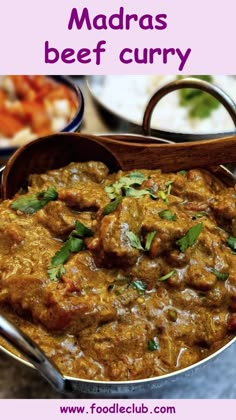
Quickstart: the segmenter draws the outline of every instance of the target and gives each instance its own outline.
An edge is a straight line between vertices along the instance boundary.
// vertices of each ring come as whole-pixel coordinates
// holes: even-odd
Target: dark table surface
[[[192,375],[182,379],[180,384],[176,382],[171,383],[155,391],[149,392],[139,396],[141,398],[203,398],[216,399],[220,398],[229,399],[236,399],[236,342],[219,356],[203,366]],[[70,398],[70,396],[60,394],[53,390],[39,375],[36,371],[23,365],[11,358],[6,354],[0,353],[0,398],[23,398],[27,399],[36,398]],[[91,99],[83,79],[78,79],[85,97],[85,116],[83,125],[81,131],[88,133],[102,133],[110,131],[102,120]],[[76,395],[72,397],[81,398],[79,397],[91,398],[88,396]],[[132,398],[132,396],[124,395],[123,398]]]

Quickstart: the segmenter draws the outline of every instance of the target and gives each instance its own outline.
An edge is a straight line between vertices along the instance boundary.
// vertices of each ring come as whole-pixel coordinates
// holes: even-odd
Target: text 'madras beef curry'
[[[0,205],[0,264],[1,306],[4,313],[34,339],[65,374],[76,377],[107,381],[133,380],[162,375],[190,365],[206,357],[232,338],[236,331],[236,188],[228,188],[206,171],[194,170],[164,174],[159,171],[139,170],[109,174],[106,166],[99,162],[72,163],[67,167],[39,175],[31,175],[29,181],[29,191],[4,202]]]

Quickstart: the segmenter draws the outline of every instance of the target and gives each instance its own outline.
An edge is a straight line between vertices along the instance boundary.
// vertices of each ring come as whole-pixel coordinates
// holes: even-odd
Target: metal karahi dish
[[[230,97],[232,102],[236,100],[236,78],[232,76],[198,76],[192,80],[198,90],[188,89],[178,90],[173,87],[180,85],[182,80],[190,79],[189,77],[179,78],[175,76],[155,76],[151,75],[127,76],[110,76],[88,76],[87,83],[90,93],[101,115],[108,126],[121,132],[130,132],[140,134],[144,134],[142,125],[143,115],[150,99],[155,96],[155,104],[152,100],[153,113],[150,133],[157,138],[171,140],[176,142],[185,141],[196,141],[208,138],[215,138],[235,133],[234,126],[223,106],[216,99],[209,96],[201,89],[205,80],[210,80],[213,88],[222,90],[225,95]],[[168,84],[170,89],[165,89]],[[164,94],[159,95],[163,90]]]
[[[79,392],[83,392],[91,395],[104,396],[110,396],[134,395],[148,390],[158,388],[171,381],[177,380],[181,380],[182,375],[187,374],[204,363],[216,356],[230,345],[236,341],[234,336],[224,345],[206,358],[183,369],[156,377],[136,380],[124,381],[105,381],[77,378],[73,376],[69,376],[62,375],[59,371],[37,347],[34,343],[20,333],[2,317],[0,317],[0,327],[1,333],[5,339],[19,351],[24,357],[17,355],[8,347],[2,344],[2,349],[12,356],[24,363],[35,366],[38,370],[55,388],[61,392],[71,392],[75,395]],[[37,147],[42,143],[43,150],[51,155],[55,144],[70,143],[70,150],[66,149],[64,155],[59,151],[60,156],[63,155],[64,162],[60,162],[60,164],[65,164],[71,161],[72,155],[75,161],[77,147],[77,160],[86,161],[89,155],[92,159],[96,158],[115,168],[118,164],[118,158],[111,154],[107,148],[107,144],[97,143],[98,138],[90,138],[94,136],[72,135],[61,134],[39,140],[31,143],[30,148],[32,153],[32,147],[36,147],[33,153],[39,157],[39,148],[36,154]],[[9,182],[9,172],[12,167],[17,172],[17,160],[24,155],[19,148],[15,156],[11,159],[10,164],[3,178],[3,182]],[[230,175],[227,170],[223,170],[222,175],[228,177],[230,184],[234,181],[234,177]],[[134,136],[123,136],[128,143],[138,139]],[[110,140],[115,144],[119,141],[116,136],[111,136]],[[151,138],[147,138],[147,147],[155,141]],[[51,167],[55,167],[56,163],[50,162]],[[37,169],[37,173],[41,171],[42,167]],[[23,177],[25,176],[22,172],[19,176]],[[95,149],[91,146],[95,143]],[[44,159],[43,165],[47,164]],[[24,150],[29,149],[27,145]]]
[[[4,199],[12,198],[21,186],[25,187],[25,181],[31,173],[43,173],[49,169],[53,170],[74,162],[99,161],[105,163],[112,172],[120,169],[133,171],[146,167],[154,169],[160,166],[164,169],[166,164],[167,171],[184,169],[184,161],[189,170],[188,161],[195,162],[193,167],[197,168],[199,163],[198,152],[202,148],[206,153],[207,141],[200,144],[194,143],[184,152],[185,147],[181,148],[181,144],[176,145],[177,149],[169,156],[171,148],[167,154],[168,143],[165,147],[166,160],[162,161],[163,157],[157,149],[162,140],[146,136],[126,135],[114,135],[108,134],[100,137],[71,134],[57,134],[57,135],[41,138],[17,150],[8,163],[2,177],[2,193]],[[98,396],[132,396],[162,387],[172,381],[181,381],[184,375],[193,374],[197,368],[210,361],[235,342],[235,318],[233,309],[231,314],[225,315],[231,333],[204,358],[178,370],[147,378],[124,380],[102,380],[90,378],[88,379],[73,375],[62,374],[60,370],[31,339],[15,327],[15,320],[12,325],[2,314],[0,317],[0,332],[5,341],[1,342],[1,349],[21,362],[37,369],[42,376],[58,391],[71,393],[75,395],[79,392]],[[217,185],[235,186],[235,178],[226,168],[211,168],[213,179],[218,178]],[[235,104],[226,96],[221,97],[221,93],[217,89],[213,94],[222,100],[235,124],[236,119]],[[144,133],[148,134],[153,107],[158,99],[154,95],[144,115],[143,124]],[[224,149],[223,154],[215,153],[211,158],[207,157],[209,165],[220,164],[221,155],[224,162],[232,162],[232,157],[227,157]],[[213,273],[210,269],[210,283],[215,281],[214,275],[221,284],[228,279],[229,273],[222,273],[215,269]],[[130,194],[150,194],[151,183],[147,176],[144,190],[139,192],[141,187],[134,191],[132,186]],[[148,340],[148,350],[153,353],[159,346],[155,337]],[[168,183],[167,191],[159,195],[159,201],[167,202],[172,183]],[[229,137],[224,144],[228,144],[231,154],[235,156],[234,137]],[[198,223],[198,217],[204,217],[203,209],[200,214],[192,219],[194,225],[200,228],[201,222]],[[109,213],[120,207],[113,208],[114,202],[120,197],[113,198],[109,204]],[[163,273],[161,280],[169,280],[174,272]],[[157,94],[158,98],[163,94],[174,86],[169,86]],[[141,246],[147,248],[147,237],[143,236]],[[124,188],[122,192],[124,202],[129,199]],[[133,172],[126,172],[126,176],[133,176]],[[210,89],[209,84],[204,84],[203,88]],[[170,211],[168,215],[174,220],[173,215]],[[230,242],[234,248],[234,237]],[[203,157],[203,153],[201,152],[200,162]],[[151,231],[152,237],[151,242],[155,236]],[[117,206],[122,202],[119,198]],[[175,314],[171,314],[172,322]],[[186,86],[185,82],[181,81],[182,85]],[[210,144],[216,144],[213,139]],[[158,192],[153,190],[153,196]],[[203,347],[208,344],[200,343]],[[143,296],[137,295],[141,300]],[[25,165],[26,160],[30,165]],[[143,161],[147,163],[139,165]],[[115,296],[119,299],[119,293]],[[228,240],[225,236],[224,242]],[[191,149],[191,154],[187,155]],[[188,83],[192,83],[191,79]],[[112,202],[112,210],[110,208]]]

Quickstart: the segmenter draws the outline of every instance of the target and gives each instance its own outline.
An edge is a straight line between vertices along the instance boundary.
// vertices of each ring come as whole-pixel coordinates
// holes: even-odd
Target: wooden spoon
[[[119,169],[128,170],[140,168],[154,169],[159,168],[166,172],[174,171],[199,167],[209,167],[217,165],[236,162],[236,136],[226,137],[215,140],[209,140],[198,142],[193,142],[165,144],[158,144],[156,139],[145,140],[145,144],[140,142],[140,136],[128,136],[124,135],[114,136],[97,136],[81,134],[73,134],[61,133],[38,139],[18,149],[10,159],[7,164],[2,177],[2,195],[4,199],[12,197],[19,189],[27,183],[28,176],[32,173],[41,173],[47,170],[62,167],[73,161],[82,161],[95,160],[104,162],[113,172]]]

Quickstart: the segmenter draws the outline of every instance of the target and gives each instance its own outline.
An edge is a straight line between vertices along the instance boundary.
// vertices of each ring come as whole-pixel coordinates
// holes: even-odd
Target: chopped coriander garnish
[[[41,191],[35,194],[31,194],[22,196],[13,201],[11,205],[11,208],[15,210],[19,210],[27,214],[32,214],[38,211],[51,201],[57,200],[58,196],[57,192],[53,187],[49,187],[46,191]]]
[[[126,231],[126,235],[129,240],[132,247],[136,249],[141,250],[143,251],[144,249],[141,244],[139,237],[134,233],[132,231],[128,231],[127,233]]]
[[[187,170],[181,170],[177,173],[183,176],[186,176],[188,172]]]
[[[68,260],[70,256],[70,252],[69,248],[65,243],[62,248],[58,251],[56,252],[51,261],[51,265],[54,266],[62,265]]]
[[[62,263],[58,265],[54,266],[53,265],[49,265],[47,272],[49,277],[49,279],[54,281],[58,280],[64,275],[66,271]]]
[[[217,109],[220,105],[218,100],[207,93],[198,89],[190,88],[186,88],[179,91],[180,105],[186,107],[188,110],[188,116],[192,118],[197,118],[201,119],[208,118],[214,109]],[[212,76],[208,75],[203,75],[201,76],[191,76],[193,77],[212,82],[213,80]]]
[[[107,215],[115,211],[118,207],[122,200],[122,198],[123,197],[119,196],[113,200],[103,208],[103,214],[106,215]]]
[[[75,228],[72,232],[72,236],[78,236],[82,238],[85,237],[89,237],[93,236],[93,231],[84,225],[84,224],[77,220],[75,223]]]
[[[105,186],[105,190],[109,198],[112,200],[118,197],[118,196],[122,196],[122,193],[123,189],[127,188],[133,185],[140,185],[144,182],[143,181],[147,179],[141,172],[133,172],[126,176],[122,177],[114,183],[109,185]]]
[[[176,241],[176,243],[179,247],[182,253],[186,251],[188,247],[193,246],[196,242],[203,228],[203,226],[202,222],[191,227],[183,237]]]
[[[147,347],[149,351],[153,351],[161,349],[160,348],[159,341],[155,336],[152,340],[151,338],[147,343]]]
[[[56,280],[60,279],[63,274],[65,274],[65,270],[64,265],[67,261],[72,253],[76,253],[84,249],[84,243],[82,238],[92,236],[94,232],[78,221],[76,221],[75,228],[71,233],[68,239],[64,243],[61,249],[55,253],[51,260],[51,262],[48,267],[48,275],[51,280]]]
[[[150,232],[147,234],[145,247],[145,251],[149,251],[151,247],[152,242],[157,232],[155,231],[151,231],[153,232]]]
[[[147,286],[143,281],[139,280],[135,280],[133,281],[128,285],[139,292],[144,292],[146,290]]]
[[[163,276],[158,279],[160,281],[164,281],[168,279],[177,272],[175,271],[177,270],[173,270],[171,271],[165,275]]]
[[[161,218],[167,220],[172,221],[176,221],[176,215],[171,211],[167,209],[165,210],[164,210],[158,213]]]
[[[51,261],[51,265],[56,266],[62,264],[64,264],[69,258],[71,253],[75,253],[83,249],[84,245],[83,244],[83,240],[79,238],[71,237],[64,243],[64,244],[62,248],[58,251],[56,253],[52,259]]]
[[[132,247],[139,250],[144,251],[149,251],[151,247],[152,242],[156,234],[156,231],[150,232],[147,234],[145,247],[144,249],[139,238],[136,234],[131,231],[127,231],[129,232],[126,232],[126,235],[129,240]]]
[[[158,196],[165,202],[167,203],[165,204],[169,204],[168,198],[166,192],[165,192],[161,190],[161,191],[158,192]]]
[[[151,189],[141,189],[139,190],[132,187],[124,187],[125,191],[125,196],[129,197],[133,197],[138,198],[148,195],[152,198],[155,199],[157,199],[157,196],[153,193]]]
[[[121,189],[119,185],[115,185],[117,184],[115,182],[114,184],[106,185],[104,189],[108,196],[111,200],[114,200],[116,197],[121,195]]]
[[[48,275],[51,280],[56,280],[60,279],[63,274],[65,274],[65,270],[64,265],[70,257],[71,253],[75,253],[78,252],[84,248],[83,240],[79,238],[71,237],[64,243],[64,244],[62,248],[58,251],[56,253],[51,260],[51,262],[48,267]]]
[[[229,275],[229,273],[223,273],[214,268],[213,267],[210,271],[220,280],[224,281],[228,279]]]
[[[19,210],[27,214],[32,214],[36,212],[42,208],[42,205],[35,194],[29,194],[31,195],[23,196],[21,197],[12,202],[11,207],[14,210]]]
[[[236,251],[236,238],[231,236],[229,238],[228,236],[227,243],[233,251]]]
[[[66,241],[65,246],[68,242],[68,247],[71,253],[76,253],[80,251],[84,248],[83,240],[79,238],[71,237]]]
[[[170,180],[172,181],[167,181],[165,184],[165,185],[167,189],[166,194],[169,195],[171,191],[172,187],[172,185],[174,181]]]
[[[174,181],[170,180],[165,183],[166,190],[164,191],[162,190],[158,192],[158,196],[168,205],[169,204],[168,195],[169,195],[171,191],[172,185]]]

